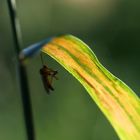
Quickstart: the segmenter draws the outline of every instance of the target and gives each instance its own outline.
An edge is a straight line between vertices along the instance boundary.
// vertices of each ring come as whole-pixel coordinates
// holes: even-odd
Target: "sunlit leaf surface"
[[[67,70],[83,85],[90,95],[92,99],[93,99],[109,121],[117,133],[121,140],[140,140],[140,100],[132,90],[120,80],[113,75],[106,69],[102,66],[98,60],[95,55],[87,45],[77,38],[71,35],[66,35],[64,36],[56,37],[42,47],[41,51],[49,55],[53,58],[59,63]]]

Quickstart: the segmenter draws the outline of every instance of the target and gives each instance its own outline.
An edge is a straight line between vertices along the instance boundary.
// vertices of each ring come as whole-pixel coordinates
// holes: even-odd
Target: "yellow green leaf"
[[[65,36],[61,36],[53,38],[50,42],[46,44],[42,47],[41,51],[47,54],[53,58],[59,63],[75,77],[85,88],[88,92],[91,97],[96,103],[105,116],[109,121],[117,133],[121,140],[140,140],[140,101],[136,94],[124,83],[119,79],[112,74],[104,67],[100,63],[95,55],[89,47],[83,42],[79,39],[71,35],[63,35]]]

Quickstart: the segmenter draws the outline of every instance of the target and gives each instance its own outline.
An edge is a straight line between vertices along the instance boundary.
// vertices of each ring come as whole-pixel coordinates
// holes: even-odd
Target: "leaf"
[[[139,99],[133,91],[125,84],[108,71],[105,67],[102,66],[95,55],[87,45],[79,39],[71,35],[63,35],[65,36],[55,37],[42,47],[41,51],[47,54],[57,61],[59,63],[75,77],[85,88],[88,92],[91,97],[96,103],[100,109],[104,114],[111,124],[117,133],[121,140],[140,140],[140,101]]]

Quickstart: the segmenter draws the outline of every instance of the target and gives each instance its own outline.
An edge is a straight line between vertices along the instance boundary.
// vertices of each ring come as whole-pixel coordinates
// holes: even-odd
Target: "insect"
[[[56,75],[58,72],[47,67],[47,65],[44,65],[42,62],[43,66],[40,70],[40,72],[42,79],[44,87],[48,94],[50,94],[50,90],[52,90],[53,92],[54,89],[52,85],[52,84],[54,77],[57,81],[58,77],[57,79]],[[41,55],[41,58],[43,61],[42,57]]]

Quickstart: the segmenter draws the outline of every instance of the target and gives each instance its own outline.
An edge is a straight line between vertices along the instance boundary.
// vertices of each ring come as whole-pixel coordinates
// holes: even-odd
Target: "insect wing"
[[[50,91],[48,81],[46,78],[47,77],[43,75],[41,76],[44,87],[47,92],[47,94],[50,94]]]

